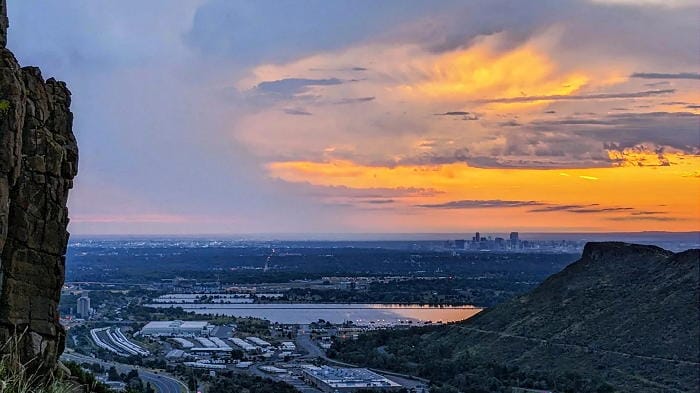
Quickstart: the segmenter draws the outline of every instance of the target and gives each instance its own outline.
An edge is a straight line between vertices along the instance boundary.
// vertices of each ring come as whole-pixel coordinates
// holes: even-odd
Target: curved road
[[[189,389],[180,381],[172,377],[162,374],[158,374],[143,368],[138,368],[121,363],[106,361],[74,353],[64,353],[60,358],[79,363],[84,363],[99,364],[106,368],[115,367],[121,373],[127,373],[133,369],[136,369],[144,383],[150,383],[158,393],[190,393]]]

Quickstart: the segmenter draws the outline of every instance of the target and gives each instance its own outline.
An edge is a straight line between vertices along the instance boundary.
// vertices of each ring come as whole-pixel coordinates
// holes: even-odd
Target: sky
[[[79,174],[69,201],[72,234],[422,233],[449,232],[546,232],[685,231],[700,230],[700,6],[691,0],[652,0],[440,0],[286,0],[264,1],[216,0],[129,0],[102,2],[87,0],[8,0],[9,46],[23,65],[40,65],[44,76],[65,80],[73,94],[74,129],[80,148]]]

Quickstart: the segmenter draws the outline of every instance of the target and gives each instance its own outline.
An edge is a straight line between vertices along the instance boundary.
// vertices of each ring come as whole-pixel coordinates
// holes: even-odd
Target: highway
[[[127,373],[133,369],[136,369],[144,383],[150,383],[158,393],[190,393],[189,389],[180,381],[172,377],[165,375],[156,373],[146,369],[115,362],[106,361],[90,357],[74,353],[64,353],[61,358],[69,361],[73,361],[77,363],[84,363],[99,364],[108,369],[113,366],[116,368],[119,373]]]

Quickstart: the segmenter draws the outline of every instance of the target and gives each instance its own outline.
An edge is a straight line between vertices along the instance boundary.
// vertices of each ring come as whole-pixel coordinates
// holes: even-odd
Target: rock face
[[[6,48],[8,23],[5,0],[0,0],[0,347],[14,337],[18,343],[21,356],[36,368],[51,370],[64,347],[64,331],[60,325],[57,307],[64,279],[65,255],[68,237],[66,229],[68,218],[66,205],[69,190],[77,172],[78,150],[72,127],[73,116],[70,110],[70,92],[64,83],[53,79],[44,80],[39,69],[34,67],[20,67],[13,54]]]

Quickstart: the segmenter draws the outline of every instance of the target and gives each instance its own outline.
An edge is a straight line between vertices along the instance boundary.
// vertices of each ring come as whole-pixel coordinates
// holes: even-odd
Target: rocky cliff
[[[8,20],[5,0],[0,0],[0,346],[14,337],[19,337],[19,349],[23,359],[42,369],[52,369],[63,348],[64,332],[58,321],[57,307],[64,278],[65,254],[68,237],[67,197],[77,170],[78,153],[76,141],[72,131],[71,95],[65,84],[52,78],[45,81],[37,67],[20,67],[12,52],[6,48]]]

